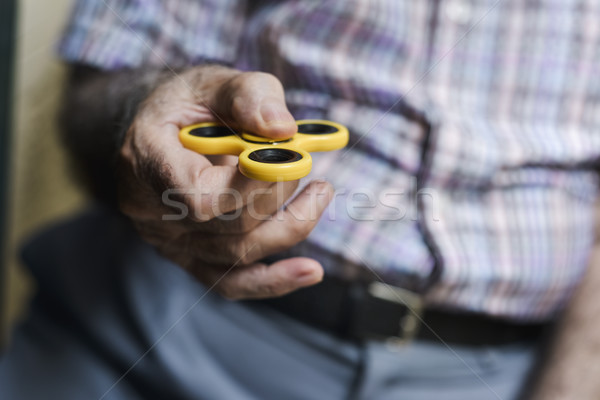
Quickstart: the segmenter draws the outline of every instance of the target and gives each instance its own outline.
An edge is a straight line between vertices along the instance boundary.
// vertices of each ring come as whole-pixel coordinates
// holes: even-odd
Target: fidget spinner
[[[185,127],[179,133],[180,140],[185,148],[207,155],[239,155],[239,172],[250,178],[265,181],[289,181],[299,179],[309,174],[312,166],[312,159],[309,152],[317,152],[337,150],[344,147],[348,142],[348,131],[346,127],[334,122],[323,120],[297,120],[298,133],[289,139],[277,140],[258,136],[244,132],[239,132],[221,124],[210,122],[197,124]]]

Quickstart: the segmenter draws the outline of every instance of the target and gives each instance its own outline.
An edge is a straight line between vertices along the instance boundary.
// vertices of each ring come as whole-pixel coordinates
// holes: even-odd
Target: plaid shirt
[[[593,0],[428,0],[243,1],[239,0],[78,0],[59,50],[66,61],[85,63],[109,70],[145,65],[176,66],[195,64],[208,60],[226,63],[242,69],[268,71],[279,77],[286,88],[288,105],[297,118],[327,118],[349,126],[352,138],[346,150],[316,155],[312,175],[328,179],[338,190],[335,199],[307,241],[289,251],[318,258],[331,273],[353,276],[368,267],[389,282],[423,292],[429,304],[527,321],[548,319],[562,307],[584,272],[593,242],[593,207],[598,191],[597,164],[600,154],[600,23],[600,2]]]

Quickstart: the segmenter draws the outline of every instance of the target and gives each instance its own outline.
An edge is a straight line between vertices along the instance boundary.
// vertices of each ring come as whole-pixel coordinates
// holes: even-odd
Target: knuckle
[[[246,260],[245,261],[244,245],[242,242],[235,240],[225,240],[222,244],[221,251],[222,263],[232,264],[236,263],[244,265]]]
[[[251,232],[258,225],[258,221],[247,214],[244,214],[239,217],[235,219],[235,227],[239,233],[243,234],[247,234]]]
[[[238,263],[241,265],[246,265],[250,264],[254,261],[252,257],[245,251],[240,251],[235,254],[235,259],[231,261],[234,263]]]
[[[239,300],[243,297],[238,289],[233,286],[233,285],[226,281],[217,285],[216,290],[219,295],[228,300],[234,301]]]
[[[237,259],[233,261],[242,265],[246,265],[250,264],[255,261],[252,250],[257,245],[250,246],[244,241],[239,241],[235,249],[236,249],[234,253],[236,258]]]
[[[293,224],[292,223],[290,228],[295,238],[299,240],[305,240],[310,234],[312,230],[312,226],[308,222],[302,221],[297,221],[297,222]]]
[[[229,91],[233,91],[234,92],[240,89],[241,85],[242,86],[246,80],[249,73],[250,72],[242,72],[240,73],[235,75],[227,80],[225,84],[225,88]]]
[[[284,88],[281,82],[276,76],[272,74],[267,72],[257,71],[251,71],[247,72],[244,72],[238,75],[231,80],[232,90],[240,90],[255,89],[264,87],[264,85],[272,86],[276,86],[282,89]]]
[[[256,295],[263,297],[275,297],[284,293],[287,285],[283,277],[278,274],[269,274],[268,266],[264,265],[254,271],[252,279],[255,283],[256,287],[255,288]]]
[[[271,280],[260,283],[259,291],[262,296],[269,297],[274,297],[278,296],[283,293],[284,283],[281,279],[274,279],[276,280],[271,279]]]
[[[255,72],[247,72],[249,80],[254,81],[258,83],[263,83],[267,82],[271,84],[275,84],[279,86],[282,86],[280,80],[274,75],[270,73],[266,72],[257,71]]]
[[[245,223],[242,217],[240,216],[233,218],[223,218],[229,215],[226,214],[220,217],[216,218],[220,223],[218,229],[223,233],[242,234],[246,233],[245,229],[246,229]]]
[[[190,211],[189,215],[189,219],[194,222],[203,223],[207,222],[213,219],[214,217],[212,210],[213,210],[213,206],[214,196],[211,194],[202,195],[198,201],[197,197],[192,193],[189,194],[183,197],[183,203],[187,206]]]
[[[231,110],[233,115],[243,115],[246,113],[248,106],[247,108],[247,103],[248,103],[247,99],[242,96],[238,95],[235,95],[232,100],[231,103]]]

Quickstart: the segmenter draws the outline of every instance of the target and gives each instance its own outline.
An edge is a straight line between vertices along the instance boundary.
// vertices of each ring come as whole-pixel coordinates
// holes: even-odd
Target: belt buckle
[[[381,338],[387,343],[393,346],[404,346],[411,342],[417,334],[421,326],[424,307],[424,303],[421,296],[408,290],[381,282],[376,281],[369,284],[367,288],[369,295],[378,300],[403,305],[407,310],[404,316],[399,319],[398,334],[394,336],[389,336]]]

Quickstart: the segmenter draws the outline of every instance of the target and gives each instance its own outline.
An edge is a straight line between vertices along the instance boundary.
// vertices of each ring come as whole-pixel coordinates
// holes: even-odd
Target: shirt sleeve
[[[138,67],[142,65],[176,67],[209,61],[231,64],[235,61],[241,33],[245,24],[247,0],[76,0],[71,16],[58,47],[58,52],[61,58],[68,62],[85,64],[108,70]]]

